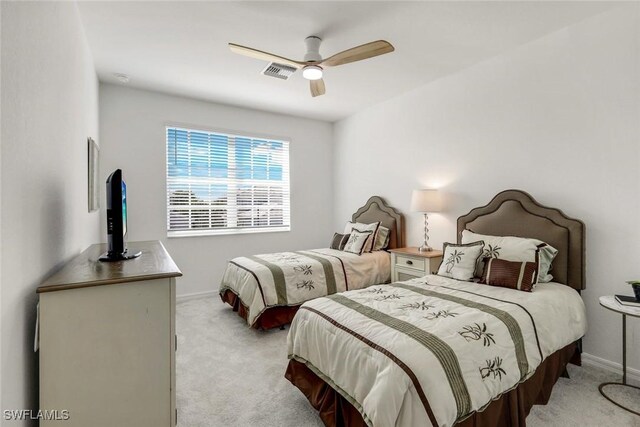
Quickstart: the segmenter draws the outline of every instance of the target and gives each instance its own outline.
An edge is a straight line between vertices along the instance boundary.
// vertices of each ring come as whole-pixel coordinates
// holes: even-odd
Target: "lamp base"
[[[429,252],[433,251],[433,248],[429,246],[423,245],[418,248],[419,253],[420,252]]]

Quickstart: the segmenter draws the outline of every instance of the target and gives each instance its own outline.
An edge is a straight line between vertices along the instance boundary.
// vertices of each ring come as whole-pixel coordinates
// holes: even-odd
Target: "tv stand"
[[[132,262],[108,263],[99,262],[98,258],[108,250],[106,244],[91,246],[46,280],[37,290],[39,298],[39,403],[42,410],[67,409],[70,417],[67,421],[40,420],[39,427],[175,427],[177,416],[175,394],[175,353],[177,346],[175,331],[175,281],[182,274],[160,241],[130,242],[131,253],[142,252],[141,256]]]
[[[132,259],[139,257],[143,253],[140,251],[134,252],[130,252],[126,250],[122,253],[114,253],[108,252],[99,257],[99,261],[106,262],[114,262],[127,260]]]

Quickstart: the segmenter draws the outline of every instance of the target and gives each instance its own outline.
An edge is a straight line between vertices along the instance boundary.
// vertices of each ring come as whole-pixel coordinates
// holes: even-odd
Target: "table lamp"
[[[440,212],[441,208],[441,204],[440,195],[436,189],[421,189],[419,190],[413,190],[411,202],[411,210],[417,212],[423,212],[424,216],[424,244],[417,249],[422,252],[426,252],[434,250],[428,245],[428,213]]]

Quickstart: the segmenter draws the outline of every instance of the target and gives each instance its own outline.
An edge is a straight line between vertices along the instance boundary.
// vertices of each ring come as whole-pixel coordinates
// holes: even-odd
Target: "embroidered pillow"
[[[372,224],[367,224],[356,222],[347,222],[344,230],[344,234],[349,234],[354,229],[360,232],[370,231],[372,232],[368,239],[365,243],[365,248],[364,246],[363,252],[371,252],[373,247],[374,242],[374,238],[377,232],[380,222],[370,223]]]
[[[344,234],[334,233],[334,235],[331,242],[330,248],[333,249],[339,250],[343,250],[350,236],[349,234]]]
[[[478,234],[465,229],[462,233],[462,243],[468,243],[482,240],[485,244],[483,256],[479,261],[475,273],[476,277],[481,277],[484,270],[484,258],[498,258],[511,261],[517,261],[538,262],[537,282],[542,283],[551,281],[554,277],[549,273],[553,259],[557,256],[558,250],[542,241],[537,239],[516,237],[512,236],[495,236]]]
[[[538,267],[535,262],[509,261],[496,258],[487,258],[485,263],[484,272],[480,283],[488,285],[520,290],[527,292],[531,292],[537,276]]]
[[[384,226],[380,225],[374,239],[373,251],[377,251],[385,249],[388,245],[390,237],[390,230]]]
[[[473,279],[478,258],[481,257],[484,245],[481,241],[468,244],[460,244],[444,243],[443,248],[443,258],[437,274],[441,276],[468,281]]]
[[[364,252],[364,248],[367,241],[372,236],[373,232],[369,230],[364,232],[357,231],[356,229],[353,229],[350,234],[350,236],[345,245],[343,251],[352,253],[360,255]]]

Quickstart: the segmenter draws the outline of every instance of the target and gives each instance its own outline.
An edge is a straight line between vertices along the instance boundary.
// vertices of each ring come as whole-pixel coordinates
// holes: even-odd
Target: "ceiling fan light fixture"
[[[314,65],[308,65],[303,68],[303,72],[302,73],[304,78],[308,80],[318,80],[322,78],[323,76],[323,70],[320,66]]]
[[[310,36],[305,39],[307,51],[302,61],[294,60],[267,52],[229,42],[229,47],[232,52],[263,61],[268,61],[269,64],[262,74],[284,79],[301,69],[304,78],[310,81],[309,87],[313,97],[322,95],[326,93],[323,77],[323,67],[334,67],[364,60],[395,51],[393,45],[384,40],[378,40],[348,49],[337,53],[327,58],[323,58],[318,51],[322,40],[316,36]]]

